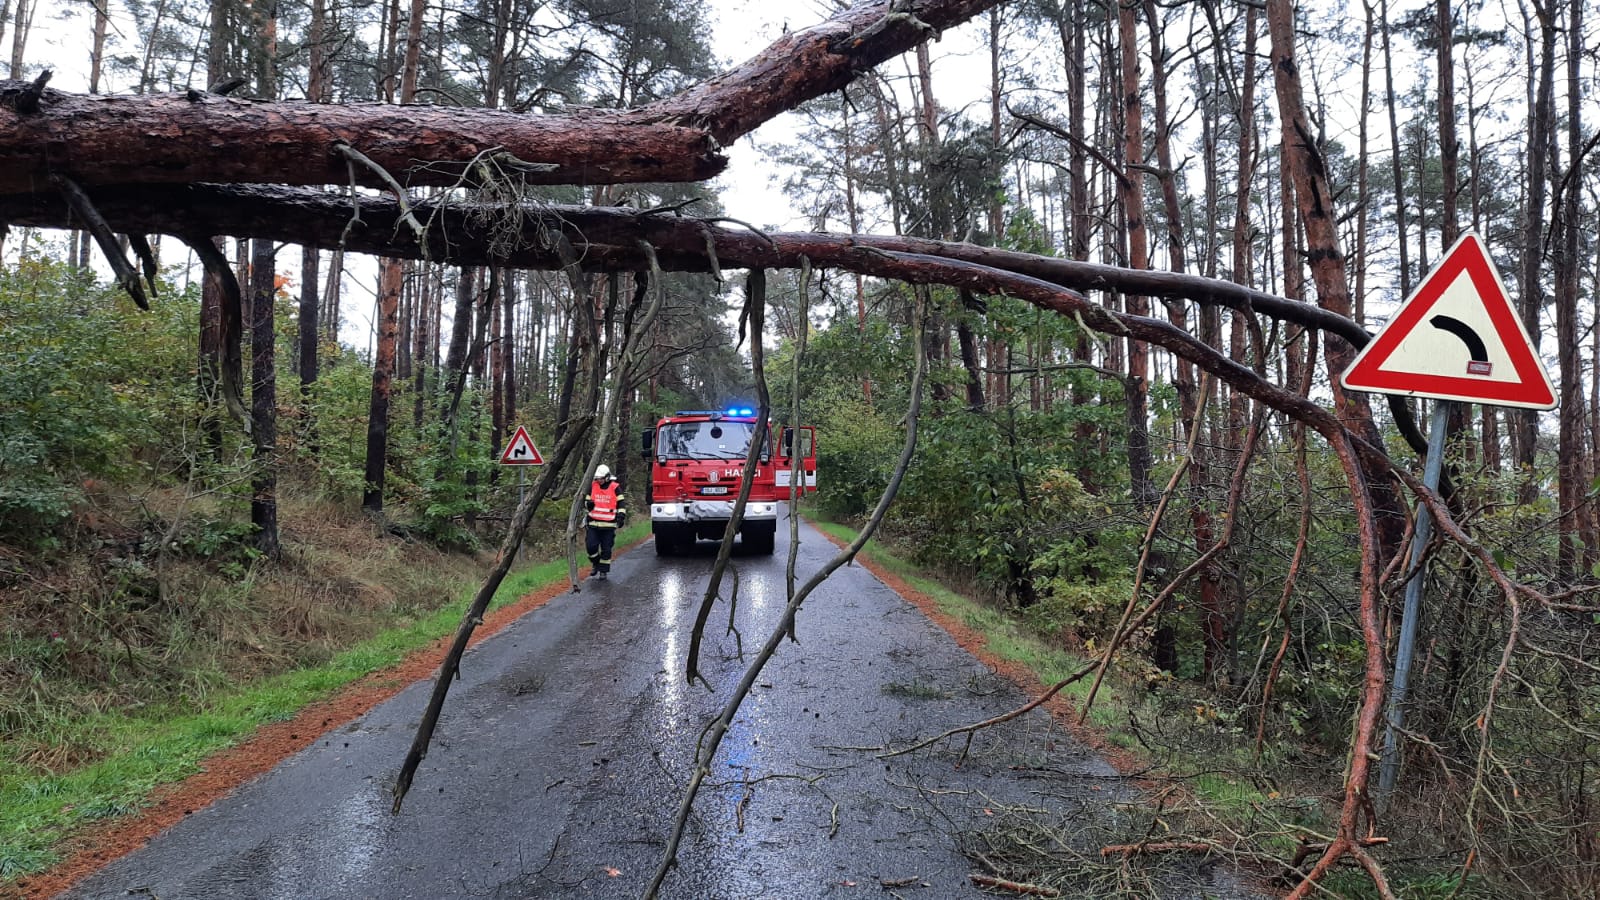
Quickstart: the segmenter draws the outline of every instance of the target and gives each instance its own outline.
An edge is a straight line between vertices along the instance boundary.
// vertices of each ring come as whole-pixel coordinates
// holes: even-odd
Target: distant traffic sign
[[[499,461],[502,465],[543,465],[544,461],[524,426],[518,426],[505,448]]]
[[[1344,372],[1341,383],[1350,390],[1417,396],[1493,405],[1546,409],[1556,406],[1556,397],[1547,373],[1480,239],[1470,231],[1462,237]]]

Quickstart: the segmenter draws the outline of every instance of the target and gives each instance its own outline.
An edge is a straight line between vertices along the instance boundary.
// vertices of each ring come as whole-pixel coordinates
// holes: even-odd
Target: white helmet
[[[595,478],[599,480],[607,480],[611,475],[611,471],[608,466],[601,464],[595,471]]]

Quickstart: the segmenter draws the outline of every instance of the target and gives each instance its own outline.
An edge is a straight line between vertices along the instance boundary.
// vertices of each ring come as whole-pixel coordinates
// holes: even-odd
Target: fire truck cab
[[[755,410],[743,406],[721,411],[688,410],[662,417],[655,426],[641,431],[641,455],[651,461],[647,495],[658,556],[671,556],[689,548],[699,539],[721,539],[740,489],[745,461],[758,423]],[[777,435],[770,427],[759,453],[740,530],[740,541],[749,553],[770,554],[774,551],[779,502],[816,491],[815,427],[782,428]],[[802,475],[798,493],[791,488],[797,457]]]

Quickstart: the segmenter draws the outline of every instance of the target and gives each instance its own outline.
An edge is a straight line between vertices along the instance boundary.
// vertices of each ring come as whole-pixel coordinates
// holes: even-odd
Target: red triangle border
[[[1557,405],[1554,391],[1509,300],[1504,287],[1480,239],[1470,231],[1462,237],[1387,324],[1360,353],[1340,379],[1345,388],[1361,391],[1402,394],[1480,403],[1549,409]],[[1518,381],[1490,381],[1456,376],[1386,371],[1381,368],[1399,345],[1413,330],[1463,271],[1467,272],[1516,373]]]
[[[506,444],[499,461],[502,465],[543,465],[545,461],[524,426],[518,426],[511,438]],[[513,449],[518,446],[518,441],[525,441],[532,454],[532,459],[512,459],[511,454]]]

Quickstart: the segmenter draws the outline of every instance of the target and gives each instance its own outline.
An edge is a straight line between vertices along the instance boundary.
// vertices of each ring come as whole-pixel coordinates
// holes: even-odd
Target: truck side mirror
[[[640,453],[641,457],[648,458],[652,454],[654,442],[655,429],[651,428],[647,428],[640,431]]]

